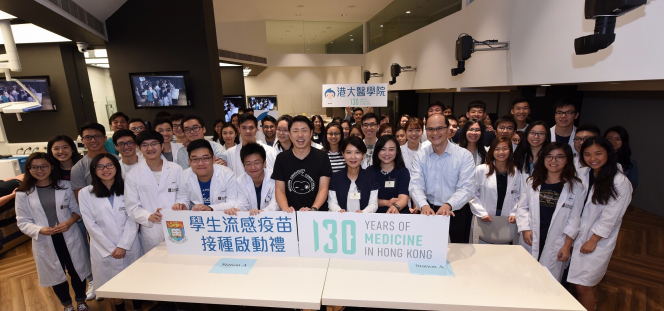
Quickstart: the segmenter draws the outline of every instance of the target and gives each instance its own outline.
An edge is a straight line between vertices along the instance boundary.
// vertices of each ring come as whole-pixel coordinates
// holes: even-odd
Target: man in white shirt
[[[524,97],[519,97],[512,102],[510,113],[512,114],[516,122],[516,131],[525,131],[528,125],[527,121],[530,113],[530,108],[528,100]]]
[[[179,179],[178,186],[178,193],[176,202],[171,209],[176,210],[211,211],[221,211],[235,207],[237,207],[238,193],[238,188],[235,176],[231,170],[224,166],[215,163],[215,158],[210,142],[204,139],[200,139],[190,142],[187,148],[190,168],[184,170]]]
[[[112,138],[116,149],[120,152],[121,159],[120,163],[122,167],[121,168],[122,177],[125,178],[127,173],[132,169],[138,165],[139,160],[139,156],[137,155],[136,136],[131,130],[122,129],[115,132]]]
[[[239,130],[241,138],[241,144],[235,146],[227,150],[225,154],[227,161],[227,166],[234,172],[236,176],[240,176],[245,173],[244,165],[240,153],[243,147],[247,144],[252,143],[256,143],[262,146],[266,152],[267,169],[272,171],[276,157],[276,151],[261,141],[257,141],[256,136],[258,126],[258,122],[255,116],[246,113],[239,116],[238,125],[239,123]]]
[[[415,156],[411,168],[411,182],[409,188],[410,193],[416,205],[420,207],[423,215],[434,215],[455,216],[454,212],[459,210],[472,199],[475,189],[474,179],[475,163],[469,151],[454,144],[450,144],[447,139],[449,123],[442,114],[435,114],[427,120],[426,129],[431,145],[419,150]],[[469,232],[465,232],[463,220],[452,218],[450,222],[450,238],[453,243],[469,243]]]
[[[367,152],[365,155],[365,162],[367,166],[372,164],[372,157],[375,145],[377,141],[377,136],[376,136],[379,126],[378,121],[378,117],[373,113],[367,113],[362,117],[361,122],[362,131],[365,137],[364,142],[367,148]]]
[[[577,153],[574,148],[574,144],[573,140],[576,132],[576,128],[574,125],[575,120],[578,118],[579,114],[576,110],[576,106],[575,103],[569,100],[561,100],[554,104],[555,114],[555,119],[556,125],[550,128],[551,134],[551,142],[558,142],[570,145],[576,157]]]
[[[189,142],[200,139],[204,139],[206,131],[205,125],[203,119],[197,116],[190,115],[183,118],[181,124],[186,140]],[[214,141],[210,143],[215,159],[215,163],[224,165],[225,163],[224,147]],[[184,169],[189,168],[188,153],[186,148],[179,148],[176,159],[177,163]]]
[[[250,215],[255,215],[262,211],[276,211],[280,210],[276,202],[275,191],[275,181],[271,179],[272,171],[266,168],[266,149],[261,145],[254,143],[244,145],[241,151],[241,157],[245,169],[245,173],[237,177],[239,193],[238,203],[236,208],[232,208],[225,211],[228,215],[236,215],[236,211],[250,211]]]

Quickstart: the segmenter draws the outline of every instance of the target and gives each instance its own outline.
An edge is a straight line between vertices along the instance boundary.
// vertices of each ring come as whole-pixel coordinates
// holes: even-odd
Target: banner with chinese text
[[[375,107],[387,107],[387,83],[377,83],[373,84],[323,84],[322,89],[322,107],[345,107],[349,106],[354,107],[366,107],[370,106]]]
[[[168,253],[173,254],[200,255],[233,256],[264,256],[295,257],[299,256],[295,214],[280,212],[263,212],[255,216],[249,216],[249,212],[238,212],[236,216],[230,216],[220,212],[206,212],[162,210],[162,225]]]

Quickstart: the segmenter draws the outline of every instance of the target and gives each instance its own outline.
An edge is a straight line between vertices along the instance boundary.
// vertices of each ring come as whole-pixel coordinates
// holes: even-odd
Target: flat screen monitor
[[[50,81],[48,76],[39,76],[35,77],[11,77],[15,80],[18,80],[33,92],[42,106],[40,109],[30,110],[30,112],[52,111],[56,111],[56,107],[51,98],[50,89]],[[16,82],[8,81],[4,78],[0,78],[0,103],[21,102],[35,102],[36,100]]]
[[[242,96],[224,96],[223,100],[224,110],[224,116],[225,122],[230,122],[231,120],[232,115],[238,113],[239,108],[243,107],[244,101],[244,97]]]
[[[248,108],[252,108],[255,110],[278,110],[277,103],[277,96],[248,96],[247,99]]]
[[[176,72],[172,73],[138,73],[130,74],[131,85],[133,93],[134,102],[136,108],[154,108],[175,107],[188,107],[192,106],[190,98],[188,98],[187,90],[188,74],[185,72]]]

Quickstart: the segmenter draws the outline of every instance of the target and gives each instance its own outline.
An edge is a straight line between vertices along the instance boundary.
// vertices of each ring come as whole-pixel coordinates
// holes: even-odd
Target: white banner
[[[409,215],[342,213],[312,212],[297,212],[297,218],[300,249],[300,256],[307,257],[325,257],[364,260],[446,264],[449,228],[449,217],[439,216]]]
[[[295,257],[299,255],[295,214],[290,214],[283,212],[263,212],[255,216],[249,216],[249,212],[237,212],[238,216],[230,216],[220,212],[182,211],[162,210],[162,225],[168,252],[172,254],[229,256],[264,256]]]
[[[323,84],[322,89],[322,107],[345,107],[349,106],[354,107],[366,107],[370,106],[377,107],[387,107],[387,83],[377,83],[373,84]]]

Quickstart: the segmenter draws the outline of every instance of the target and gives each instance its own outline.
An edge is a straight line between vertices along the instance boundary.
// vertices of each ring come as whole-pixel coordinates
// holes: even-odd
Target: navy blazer
[[[350,189],[351,181],[348,177],[348,169],[346,168],[332,174],[329,190],[335,191],[338,203],[342,209],[347,210],[347,202],[348,194]],[[372,173],[360,168],[359,174],[355,182],[357,187],[360,192],[360,207],[363,211],[367,206],[369,202],[371,191],[379,189],[379,184]]]

